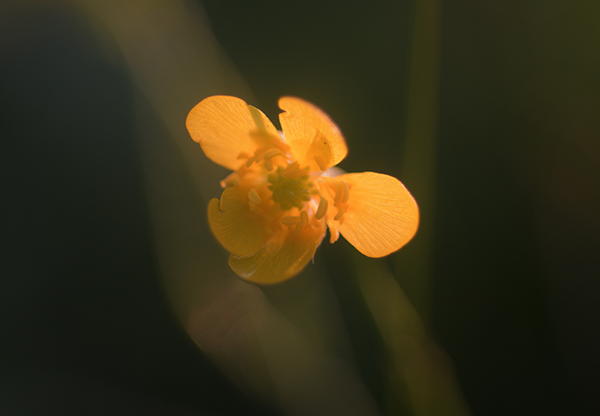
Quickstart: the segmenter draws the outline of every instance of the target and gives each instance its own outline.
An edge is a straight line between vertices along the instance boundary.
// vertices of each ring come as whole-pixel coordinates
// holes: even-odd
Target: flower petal
[[[352,245],[363,254],[370,257],[380,257],[385,256],[399,249],[412,239],[417,230],[419,221],[419,211],[415,200],[401,182],[395,178],[387,175],[370,172],[347,174],[336,177],[347,182],[350,189],[346,212],[340,222],[328,219]]]
[[[210,201],[208,209],[208,216],[210,228],[217,239],[228,251],[237,255],[244,256],[249,256],[258,252],[265,244],[269,236],[260,216],[250,212],[248,202],[247,196],[236,187],[231,187],[224,190],[220,201],[215,198]]]
[[[242,163],[238,157],[241,152],[251,156],[261,143],[279,136],[277,130],[266,116],[259,110],[247,104],[239,98],[227,96],[212,96],[203,100],[191,110],[186,120],[186,126],[192,139],[200,144],[206,156],[214,162],[231,170],[237,169]]]
[[[229,260],[229,264],[232,270],[240,277],[250,282],[260,284],[272,284],[279,283],[294,276],[304,269],[313,256],[317,248],[321,241],[322,236],[318,237],[314,234],[307,238],[295,238],[292,233],[289,233],[286,238],[276,238],[272,239],[259,251],[254,255],[246,257],[231,255]]]
[[[286,112],[280,114],[279,118],[284,135],[291,148],[292,155],[301,165],[312,164],[312,169],[323,171],[337,164],[345,158],[348,150],[343,136],[338,127],[325,112],[312,104],[296,97],[282,97],[279,101],[279,107]]]

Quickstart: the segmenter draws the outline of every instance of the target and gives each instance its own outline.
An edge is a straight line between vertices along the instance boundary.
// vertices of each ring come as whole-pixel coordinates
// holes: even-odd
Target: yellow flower
[[[358,251],[369,257],[382,257],[399,249],[413,237],[417,230],[419,214],[416,202],[399,180],[387,175],[370,172],[334,175],[338,168],[331,169],[347,155],[346,143],[336,124],[319,108],[299,98],[284,97],[279,100],[282,133],[278,131],[263,113],[236,97],[214,96],[205,99],[195,106],[188,115],[186,125],[193,140],[199,143],[206,156],[216,163],[234,172],[220,183],[224,189],[220,199],[211,200],[207,211],[211,229],[218,241],[230,252],[229,265],[238,276],[251,282],[263,284],[277,283],[293,277],[308,264],[329,227],[331,244],[342,234]]]

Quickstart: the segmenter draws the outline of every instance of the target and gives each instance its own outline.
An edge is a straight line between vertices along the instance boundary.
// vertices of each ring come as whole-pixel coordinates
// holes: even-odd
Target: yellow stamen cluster
[[[254,155],[250,155],[245,152],[240,152],[236,159],[246,159],[245,167],[250,168],[254,163],[258,163],[262,162],[266,170],[272,171],[274,167],[273,161],[272,159],[278,156],[282,156],[287,159],[286,155],[282,149],[286,150],[284,144],[279,143],[281,148],[275,147],[263,147],[259,148],[255,151]]]
[[[333,205],[337,210],[337,214],[332,218],[336,221],[342,222],[344,214],[347,210],[347,203],[350,197],[350,190],[348,184],[342,179],[323,177],[321,180],[322,184],[321,186],[328,190],[333,200]],[[316,212],[319,213],[319,208]]]
[[[293,227],[296,231],[300,231],[310,223],[311,219],[320,220],[326,216],[332,200],[333,206],[338,210],[332,220],[342,222],[350,195],[350,190],[348,185],[344,180],[316,175],[316,179],[320,182],[317,188],[311,180],[310,170],[308,166],[301,168],[297,161],[289,162],[290,156],[279,147],[258,148],[252,156],[243,152],[238,155],[238,159],[246,159],[246,161],[234,176],[242,176],[255,164],[262,164],[268,173],[267,178],[268,188],[272,193],[270,200],[276,204],[276,210],[281,213],[274,218],[279,217],[278,224]],[[250,211],[262,215],[267,213],[260,206],[263,201],[256,189],[252,188],[248,193],[248,202]],[[325,168],[322,158],[318,156],[314,158],[321,171]],[[285,160],[284,164],[278,163],[276,169],[273,160],[277,157],[281,157]],[[299,209],[298,215],[280,215],[293,209]],[[322,190],[328,192],[330,201],[321,194]],[[226,181],[227,185],[234,185],[233,181]],[[273,212],[269,208],[268,212]]]

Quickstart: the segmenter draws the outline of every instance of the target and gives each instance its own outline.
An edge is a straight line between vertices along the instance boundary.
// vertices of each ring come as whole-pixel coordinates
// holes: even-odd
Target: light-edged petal
[[[207,157],[217,164],[232,170],[237,169],[243,162],[239,160],[238,155],[244,153],[251,157],[258,146],[269,140],[279,137],[277,130],[269,119],[259,110],[247,104],[239,98],[228,96],[212,96],[203,100],[191,110],[186,120],[186,126],[192,139],[199,143]]]
[[[229,259],[229,265],[234,272],[240,277],[250,282],[260,284],[276,284],[291,278],[303,270],[314,255],[317,248],[321,241],[321,236],[317,236],[313,234],[308,238],[295,238],[291,233],[285,238],[275,238],[270,240],[262,249],[252,256],[244,257],[232,254]]]
[[[340,222],[329,219],[344,237],[359,251],[368,257],[383,257],[399,249],[412,239],[417,230],[419,221],[419,211],[415,200],[401,182],[395,178],[384,174],[369,172],[340,175],[336,179],[345,180],[350,189],[350,195],[346,205],[347,209]]]
[[[224,190],[220,201],[215,198],[210,201],[208,209],[208,216],[210,228],[217,239],[228,251],[240,256],[250,256],[258,252],[265,244],[269,237],[267,230],[260,216],[255,213],[250,212],[248,202],[247,196],[236,187],[231,187]]]
[[[281,126],[286,139],[291,148],[292,155],[301,165],[310,164],[313,169],[323,171],[337,164],[344,159],[348,152],[345,140],[338,127],[324,111],[308,102],[296,97],[283,97],[278,101],[279,106],[284,112],[279,115]]]

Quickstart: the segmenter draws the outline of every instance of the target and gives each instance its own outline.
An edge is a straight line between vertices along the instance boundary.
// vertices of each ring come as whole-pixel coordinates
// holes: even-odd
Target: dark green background
[[[465,397],[474,415],[590,415],[599,413],[600,232],[600,5],[592,1],[457,1],[442,2],[440,79],[435,218],[422,218],[435,226],[430,331],[452,359]],[[10,2],[0,13],[0,146],[2,266],[0,296],[0,413],[8,415],[121,414],[278,414],[235,388],[199,351],[176,320],[163,293],[156,264],[134,134],[133,111],[135,89],[126,69],[110,60],[77,10],[69,5]],[[276,1],[236,2],[209,0],[202,2],[215,35],[256,96],[254,104],[275,120],[278,96],[298,95],[323,107],[341,127],[351,151],[340,167],[355,172],[374,170],[401,177],[414,1]],[[374,328],[349,312],[357,295],[345,286],[334,265],[345,245],[324,246],[318,256],[329,270],[349,322],[363,322],[350,332],[358,350],[364,352],[360,334],[373,334]],[[368,366],[374,358],[364,356],[359,365],[376,398],[383,376]],[[417,296],[400,272],[396,277],[410,298]],[[390,266],[410,254],[410,247],[390,258]],[[405,183],[419,201],[419,191]]]

